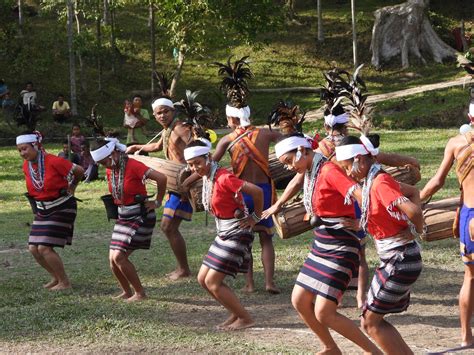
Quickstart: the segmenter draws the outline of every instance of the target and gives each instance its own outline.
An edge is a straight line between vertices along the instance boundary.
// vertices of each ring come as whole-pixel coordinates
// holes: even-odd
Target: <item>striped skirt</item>
[[[359,261],[360,241],[354,232],[343,228],[337,229],[326,227],[319,227],[314,230],[315,237],[313,241],[311,250],[301,269],[295,284],[313,293],[329,299],[338,305],[352,278],[357,272],[359,265]]]
[[[51,208],[46,210],[39,209],[34,219],[28,242],[29,245],[42,245],[54,247],[63,247],[66,245],[71,245],[73,236],[74,223],[77,213],[77,204],[75,198],[70,198],[60,205]]]
[[[238,229],[238,234],[228,236],[224,239],[218,236],[215,239],[203,261],[203,265],[222,273],[235,277],[237,273],[247,273],[251,258],[251,249],[254,237],[252,233],[242,233],[242,231]]]
[[[408,308],[410,299],[410,287],[417,279],[421,273],[422,269],[422,261],[420,252],[420,248],[417,242],[413,241],[408,244],[400,246],[390,250],[390,256],[386,258],[381,257],[381,262],[374,275],[367,298],[367,302],[364,307],[364,311],[369,310],[377,314],[399,313],[404,311]]]
[[[140,204],[128,206],[120,206],[118,210],[119,216],[114,226],[109,248],[112,250],[119,250],[125,252],[138,249],[149,249],[151,244],[151,238],[156,222],[156,215],[154,210],[147,212],[143,215]]]

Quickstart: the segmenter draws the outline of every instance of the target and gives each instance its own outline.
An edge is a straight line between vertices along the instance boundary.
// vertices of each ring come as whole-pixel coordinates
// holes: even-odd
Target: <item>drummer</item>
[[[29,250],[38,264],[46,270],[51,276],[51,281],[43,286],[50,290],[63,290],[71,287],[70,281],[65,271],[61,256],[53,249],[56,247],[63,248],[67,245],[71,245],[73,236],[74,224],[77,212],[77,205],[74,195],[77,185],[82,179],[84,171],[81,167],[66,160],[46,152],[41,145],[42,137],[38,131],[21,133],[16,139],[16,143],[19,153],[24,160],[23,167],[28,194],[34,201],[38,210],[34,218],[28,242]]]
[[[229,71],[234,73],[232,78],[239,78],[230,83],[226,75],[221,86],[226,88],[229,101],[226,107],[227,124],[234,131],[223,137],[216,146],[212,159],[217,162],[221,160],[227,150],[230,154],[232,169],[235,176],[258,186],[264,191],[264,208],[270,207],[275,198],[275,192],[268,165],[269,149],[270,144],[275,142],[282,136],[279,132],[258,128],[252,125],[250,119],[250,108],[246,103],[248,92],[245,78],[242,72],[248,70],[246,61],[239,60],[232,68],[222,64]],[[261,258],[263,265],[266,291],[272,294],[281,293],[274,281],[275,263],[275,253],[273,244],[274,226],[272,218],[266,218],[255,225],[253,230],[258,233],[262,252]],[[244,291],[249,292],[254,292],[255,288],[253,276],[253,258],[252,258]],[[254,202],[250,196],[244,193],[245,202],[251,213],[254,209]],[[234,72],[234,67],[239,69]]]
[[[216,327],[223,330],[235,330],[247,328],[254,325],[254,321],[248,311],[244,308],[235,294],[223,281],[227,275],[235,277],[237,273],[246,273],[249,266],[252,242],[254,238],[252,227],[259,222],[263,206],[263,190],[255,185],[237,178],[225,168],[219,168],[217,163],[211,160],[209,155],[212,143],[202,138],[190,143],[184,151],[186,160],[192,171],[200,175],[203,180],[202,198],[205,209],[213,213],[216,220],[217,235],[207,254],[204,259],[198,275],[198,281],[205,290],[230,312],[229,318]],[[245,206],[242,193],[249,194],[254,202],[254,212],[249,212]]]
[[[408,354],[412,352],[395,327],[384,319],[386,314],[403,312],[408,308],[410,299],[410,289],[421,273],[422,267],[420,248],[415,239],[424,233],[424,225],[422,212],[419,203],[419,195],[413,202],[403,195],[399,183],[388,174],[384,172],[374,157],[378,151],[379,139],[377,135],[367,136],[362,135],[361,139],[351,136],[345,137],[335,149],[337,159],[348,175],[363,184],[362,191],[362,196],[359,200],[362,212],[360,226],[374,238],[377,251],[380,258],[380,265],[375,272],[364,308],[361,323],[364,329],[387,354],[395,351],[402,354]]]
[[[167,160],[179,163],[185,164],[184,153],[185,146],[192,140],[192,133],[190,127],[179,120],[173,103],[169,97],[162,97],[157,99],[152,103],[153,113],[157,122],[163,126],[162,136],[157,143],[151,143],[144,145],[133,145],[127,148],[127,153],[132,153],[141,149],[146,152],[150,152],[163,151]],[[164,206],[163,217],[161,221],[161,228],[168,240],[175,256],[178,264],[175,270],[167,275],[171,280],[175,280],[185,277],[189,277],[191,274],[187,256],[186,243],[179,229],[182,220],[191,221],[193,211],[190,203],[185,197],[175,192],[169,191],[166,202]]]
[[[339,166],[325,159],[323,155],[314,152],[308,140],[301,134],[295,133],[284,138],[275,147],[275,153],[280,162],[304,177],[304,206],[315,227],[312,248],[297,278],[292,295],[292,304],[308,327],[317,335],[323,346],[322,352],[341,352],[328,330],[330,328],[352,341],[368,353],[380,353],[377,348],[352,321],[337,311],[338,305],[353,275],[358,271],[360,243],[356,235],[358,225],[352,204],[352,195],[360,196],[361,190],[357,183],[346,175]],[[262,214],[263,219],[277,212],[281,207],[295,192],[287,188],[277,202]]]
[[[140,301],[146,298],[146,294],[140,280],[134,265],[129,259],[130,255],[137,249],[150,249],[151,239],[156,220],[155,209],[160,207],[166,188],[166,176],[148,167],[135,159],[129,159],[125,153],[126,145],[120,144],[116,138],[107,138],[98,142],[96,146],[91,152],[94,161],[106,167],[109,190],[112,194],[114,204],[118,206],[118,218],[115,225],[110,244],[109,258],[111,270],[119,282],[122,292],[114,298],[124,299],[130,302]],[[149,202],[145,185],[146,178],[155,181],[158,189],[156,199]]]

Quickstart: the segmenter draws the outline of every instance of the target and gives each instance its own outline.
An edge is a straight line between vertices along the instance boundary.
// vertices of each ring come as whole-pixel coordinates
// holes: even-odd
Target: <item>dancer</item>
[[[106,138],[106,140],[98,141],[91,154],[95,162],[99,163],[107,169],[107,178],[109,190],[112,194],[114,204],[118,206],[118,218],[115,224],[110,245],[109,260],[111,269],[120,284],[122,291],[116,298],[124,299],[129,302],[140,301],[147,297],[133,263],[128,259],[135,249],[150,249],[151,239],[156,220],[155,209],[160,207],[166,188],[166,176],[133,159],[129,159],[125,153],[126,145],[120,144],[116,138]],[[155,181],[158,189],[155,201],[149,201],[145,184],[145,178]]]
[[[167,160],[185,164],[184,153],[185,146],[192,140],[192,135],[191,128],[178,119],[174,105],[170,98],[168,88],[167,90],[168,81],[161,75],[160,80],[162,93],[162,97],[155,100],[152,104],[153,114],[157,122],[163,126],[162,136],[157,143],[151,143],[144,145],[133,145],[127,148],[127,153],[130,154],[142,149],[143,152],[150,152],[163,151]],[[161,222],[161,229],[166,236],[169,242],[178,263],[175,270],[167,275],[172,280],[177,280],[191,275],[187,256],[186,243],[179,229],[182,220],[191,221],[193,209],[188,200],[183,196],[175,192],[169,191],[164,207],[163,216]]]
[[[410,299],[410,289],[421,273],[422,267],[420,248],[414,238],[424,233],[423,216],[419,203],[414,203],[402,194],[399,183],[394,180],[390,175],[384,172],[374,157],[378,150],[378,136],[374,135],[367,137],[362,134],[361,139],[351,136],[345,137],[335,149],[337,159],[348,175],[359,182],[363,182],[362,197],[360,201],[361,211],[360,226],[374,238],[378,254],[380,258],[380,264],[376,271],[370,287],[361,322],[363,328],[387,354],[413,354],[411,350],[395,327],[384,319],[385,314],[403,312],[408,308]]]
[[[377,348],[350,319],[338,313],[337,309],[340,301],[359,265],[360,243],[356,235],[358,225],[351,201],[352,195],[359,196],[361,192],[357,183],[348,177],[339,166],[325,159],[323,155],[314,152],[308,140],[300,134],[292,134],[275,145],[275,152],[280,162],[304,177],[304,203],[307,213],[311,216],[312,224],[316,225],[312,247],[297,278],[292,295],[292,304],[308,327],[318,336],[324,348],[320,353],[340,353],[340,350],[331,335],[328,328],[333,329],[362,348],[366,353],[381,353]],[[262,219],[278,211],[279,207],[297,192],[289,188],[282,195],[276,203],[262,214]]]
[[[219,63],[219,74],[225,75],[220,87],[226,91],[229,102],[226,106],[227,124],[234,131],[224,137],[219,141],[212,159],[217,162],[221,160],[226,151],[230,153],[233,172],[238,178],[252,183],[260,187],[264,192],[264,208],[269,208],[275,198],[275,192],[268,165],[269,147],[271,143],[275,143],[281,136],[280,132],[257,128],[251,125],[250,118],[250,108],[246,103],[248,92],[246,80],[252,76],[245,57],[231,65],[229,60],[227,65]],[[272,294],[277,294],[281,292],[274,283],[275,261],[275,253],[272,238],[274,234],[274,226],[272,218],[266,218],[256,224],[253,230],[258,233],[262,252],[261,258],[264,270],[265,282],[265,289]],[[253,275],[253,257],[247,275],[247,283],[244,290],[253,293],[255,289]],[[251,213],[254,208],[251,196],[244,193],[245,202]]]
[[[459,297],[460,318],[461,326],[461,342],[462,346],[470,346],[474,345],[471,327],[471,320],[474,309],[474,207],[474,178],[472,152],[474,148],[474,132],[470,131],[466,133],[458,135],[450,139],[445,148],[444,157],[434,177],[430,179],[421,192],[420,196],[422,200],[426,200],[431,196],[441,189],[452,166],[456,159],[456,173],[461,189],[461,207],[457,218],[458,223],[456,226],[459,232],[460,244],[460,252],[464,266],[464,278]],[[470,104],[468,119],[474,120],[474,104]]]
[[[64,248],[64,246],[72,244],[74,222],[77,214],[77,206],[74,195],[77,184],[81,181],[84,172],[81,167],[66,160],[47,153],[41,146],[42,136],[38,131],[26,132],[16,138],[16,143],[20,156],[24,159],[23,168],[29,197],[37,210],[35,214],[29,238],[29,250],[39,265],[45,269],[52,277],[51,281],[45,284],[44,287],[51,290],[62,290],[71,288],[71,284],[66,272],[61,258],[53,248],[57,247]]]
[[[236,330],[250,327],[254,325],[254,321],[248,311],[244,308],[235,294],[223,281],[227,275],[235,277],[238,272],[246,273],[248,269],[253,238],[252,227],[259,221],[263,206],[263,190],[257,186],[239,179],[225,169],[219,168],[216,162],[210,160],[211,143],[203,139],[191,142],[184,151],[186,160],[192,171],[200,175],[203,180],[202,198],[205,209],[213,213],[216,221],[217,235],[204,260],[198,275],[198,281],[203,288],[231,313],[228,319],[219,325],[217,329],[230,330]],[[252,197],[254,204],[254,210],[251,214],[245,213],[246,209],[243,200],[242,193],[246,193]]]

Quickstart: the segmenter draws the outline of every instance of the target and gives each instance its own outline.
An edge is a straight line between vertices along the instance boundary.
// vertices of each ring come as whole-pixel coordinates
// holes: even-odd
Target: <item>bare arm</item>
[[[427,199],[438,191],[444,184],[447,176],[454,162],[454,154],[455,144],[452,139],[450,139],[445,149],[443,159],[435,175],[432,177],[421,191],[420,196],[421,200],[423,201]]]
[[[220,139],[213,154],[212,155],[211,159],[217,162],[221,160],[224,155],[225,154],[228,147],[231,142],[228,136],[224,136],[224,137]]]
[[[77,186],[82,179],[84,175],[84,169],[79,165],[74,165],[72,169],[73,177],[73,179],[70,183],[68,187],[68,192],[70,195],[74,195]]]
[[[420,166],[419,162],[416,158],[408,156],[391,153],[387,153],[381,152],[375,157],[377,161],[378,162],[385,165],[395,167],[399,167],[407,165],[412,165],[418,169],[419,170],[420,170]]]
[[[162,202],[164,196],[166,191],[167,179],[166,175],[154,170],[152,170],[148,173],[147,178],[152,180],[156,182],[157,187],[157,191],[156,202],[154,201],[148,201],[146,204],[147,210],[149,211],[158,207],[161,206]]]
[[[421,208],[420,206],[410,201],[406,201],[401,203],[397,205],[398,209],[404,213],[408,218],[415,226],[416,230],[418,233],[422,233],[423,231],[424,220]]]
[[[296,174],[293,178],[289,183],[282,194],[276,202],[269,208],[262,213],[262,218],[267,218],[281,210],[281,207],[300,191],[302,189],[304,182],[304,174]]]
[[[276,143],[277,142],[281,139],[282,135],[279,131],[273,130],[268,130],[269,134],[269,141]]]
[[[160,139],[157,143],[153,143],[142,145],[134,145],[127,147],[126,153],[129,154],[133,153],[139,150],[143,147],[142,151],[147,152],[154,152],[159,151],[163,149],[162,139],[160,137]]]
[[[416,205],[421,206],[420,191],[416,187],[403,183],[399,183],[400,185],[400,189],[403,195],[409,199],[410,201]]]
[[[256,216],[260,218],[262,216],[263,204],[263,197],[264,199],[263,191],[261,188],[249,182],[246,182],[242,185],[241,192],[245,193],[251,196],[254,202],[254,212]],[[253,227],[257,223],[252,216],[248,216],[247,218],[241,221],[240,225],[242,228],[246,228]]]

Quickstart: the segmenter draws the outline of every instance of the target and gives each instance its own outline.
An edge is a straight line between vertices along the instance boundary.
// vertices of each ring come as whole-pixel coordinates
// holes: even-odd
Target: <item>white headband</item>
[[[236,117],[240,119],[240,126],[244,127],[252,125],[251,124],[249,119],[250,115],[250,107],[246,106],[242,108],[236,108],[229,105],[226,105],[226,116],[231,117]]]
[[[186,161],[193,159],[197,157],[209,154],[209,153],[211,149],[209,146],[203,147],[205,146],[195,146],[184,149],[184,157]]]
[[[303,137],[295,136],[291,136],[279,142],[275,145],[275,153],[277,158],[279,158],[283,155],[298,148],[298,147],[302,146],[305,148],[311,148],[311,146],[307,139]]]
[[[16,145],[29,143],[34,143],[38,142],[38,136],[34,134],[24,134],[26,135],[21,135],[16,137]]]
[[[118,139],[114,138],[105,138],[109,142],[96,150],[90,151],[91,155],[95,162],[98,162],[106,158],[111,155],[114,150],[119,150],[117,151],[125,152],[126,151],[126,147],[125,145],[120,143]]]
[[[365,146],[361,144],[349,144],[351,145],[337,146],[335,148],[336,157],[337,161],[342,161],[346,160],[351,159],[359,155],[368,155],[369,153]]]
[[[173,103],[170,99],[164,98],[158,98],[151,105],[153,110],[155,110],[156,107],[161,106],[166,106],[174,109],[174,107]]]
[[[471,103],[469,106],[469,113],[473,118],[474,116],[474,103]]]
[[[379,149],[374,147],[372,143],[369,139],[369,138],[364,135],[362,135],[361,134],[360,139],[362,143],[371,155],[375,156],[378,155],[379,151]]]
[[[336,124],[344,124],[348,122],[349,120],[348,114],[347,113],[343,113],[343,114],[335,116],[332,114],[331,114],[324,116],[325,124],[331,127],[332,127]]]
[[[201,137],[199,138],[198,139],[198,140],[206,144],[209,148],[210,149],[212,148],[212,144],[208,139]]]

